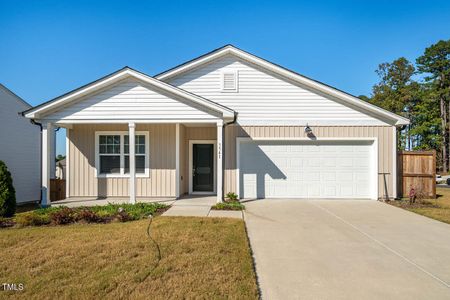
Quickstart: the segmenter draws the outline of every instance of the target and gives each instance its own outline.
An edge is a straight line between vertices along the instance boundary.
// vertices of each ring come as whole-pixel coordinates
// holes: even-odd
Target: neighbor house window
[[[125,177],[129,176],[129,137],[128,132],[124,131],[122,132],[96,132],[96,147],[97,151],[96,160],[97,176],[102,177]],[[149,145],[148,132],[137,132],[135,138],[135,151],[136,173],[138,177],[149,176],[149,155],[148,151]]]

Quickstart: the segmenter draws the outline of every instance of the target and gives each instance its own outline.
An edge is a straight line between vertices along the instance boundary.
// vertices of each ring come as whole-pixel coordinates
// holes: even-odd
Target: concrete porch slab
[[[52,206],[81,207],[100,206],[106,205],[110,203],[117,204],[129,204],[129,198],[117,197],[99,198],[91,197],[93,198],[87,197],[71,197],[62,200],[54,201],[49,204]],[[149,203],[156,202],[165,204],[170,205],[175,202],[175,198],[139,198],[135,201],[138,203]]]

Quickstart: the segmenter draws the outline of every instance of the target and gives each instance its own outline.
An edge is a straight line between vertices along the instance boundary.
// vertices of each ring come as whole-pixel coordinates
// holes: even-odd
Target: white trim
[[[217,145],[216,144],[217,140],[189,140],[189,167],[188,171],[189,175],[188,174],[189,180],[189,194],[202,194],[209,195],[216,194],[216,187],[217,189],[216,182],[217,179],[216,172],[213,173],[213,191],[211,192],[194,192],[193,189],[193,145],[196,144],[213,144],[213,152],[216,153],[216,149]],[[217,158],[215,154],[214,157],[214,169],[217,170]]]
[[[50,153],[50,179],[55,179],[56,177],[56,128],[53,126],[51,131],[49,133],[49,141],[50,145],[51,145],[49,149]]]
[[[221,77],[220,75],[221,81],[220,83],[221,87],[221,92],[226,93],[237,93],[238,91],[238,70],[222,70],[221,73]],[[225,88],[225,74],[232,74],[234,78],[234,88]]]
[[[308,141],[312,142],[329,141],[369,141],[373,142],[371,147],[373,160],[371,165],[372,171],[372,182],[375,182],[372,186],[372,191],[371,200],[378,200],[378,187],[379,183],[378,176],[378,137],[363,137],[335,138],[331,138],[327,137],[323,138],[319,138],[319,137],[314,140],[307,138],[302,137],[288,138],[280,137],[282,138],[275,138],[257,137],[253,138],[249,137],[237,137],[236,141],[236,193],[240,199],[241,198],[240,191],[240,145],[242,142],[257,141]]]
[[[157,120],[135,119],[122,119],[124,120],[116,119],[100,119],[85,119],[81,120],[77,119],[66,119],[62,120],[48,119],[35,119],[36,121],[43,122],[53,122],[57,125],[62,124],[60,125],[81,124],[128,124],[133,121],[136,124],[174,124],[178,123],[201,124],[216,124],[217,120],[221,119],[189,119],[191,120],[185,119],[176,119],[172,120],[166,119]]]
[[[42,159],[41,164],[42,162],[41,172],[42,170],[41,179],[41,205],[45,207],[49,205],[51,201],[50,198],[50,179],[51,169],[50,171],[51,165],[50,161],[51,159],[51,149],[52,145],[50,136],[53,131],[54,134],[53,123],[42,123],[42,140],[41,138],[42,145]]]
[[[136,201],[136,177],[135,154],[135,134],[136,136],[135,130],[136,124],[130,122],[128,126],[129,128],[129,134],[128,132],[129,140],[129,191],[130,203],[135,205]],[[125,158],[123,150],[121,151],[121,158]],[[121,147],[124,147],[124,143],[121,142]],[[123,142],[124,142],[123,135],[121,138]],[[147,149],[147,142],[145,146]],[[147,159],[145,156],[145,162]]]
[[[231,54],[268,70],[277,74],[326,94],[342,100],[352,105],[356,106],[380,116],[396,121],[396,125],[405,125],[409,124],[409,120],[405,118],[371,104],[353,96],[321,83],[308,78],[276,65],[230,45],[229,45],[212,53],[197,59],[161,74],[155,78],[162,80],[167,80],[173,77],[211,61],[224,55]]]
[[[188,92],[141,73],[128,68],[126,68],[98,82],[93,83],[84,88],[72,92],[67,95],[52,101],[40,107],[31,110],[25,114],[25,118],[39,118],[40,115],[45,114],[48,110],[52,110],[63,104],[80,98],[107,86],[117,82],[128,77],[133,77],[162,90],[191,101],[220,113],[225,117],[234,117],[234,111],[228,108],[194,94]]]
[[[287,118],[279,119],[267,118],[262,114],[261,118],[255,119],[251,118],[247,118],[243,119],[238,117],[237,122],[238,123],[243,126],[300,126],[304,127],[307,124],[311,126],[375,126],[386,127],[390,125],[380,120],[374,118],[368,119],[339,119],[335,118],[317,119],[309,119]]]
[[[219,203],[222,202],[223,198],[223,122],[221,121],[217,123],[217,143],[215,155],[217,161],[216,174],[217,174],[216,179],[217,184],[216,185],[217,202]]]
[[[69,182],[70,178],[70,154],[70,129],[68,128],[66,128],[66,168],[65,172],[66,172],[65,176],[66,184],[66,198],[69,198],[70,194],[70,190],[69,192],[70,186]]]
[[[124,171],[124,135],[128,135],[130,133],[127,131],[95,131],[95,178],[129,178],[131,174],[125,174]],[[119,174],[99,174],[99,135],[120,135],[120,170],[121,170]],[[134,135],[144,135],[146,143],[145,154],[145,173],[137,173],[136,176],[138,178],[146,178],[150,177],[150,161],[149,163],[150,155],[150,146],[149,131],[136,131]]]
[[[392,167],[393,193],[393,198],[396,199],[398,195],[397,194],[397,168],[397,129],[394,125],[392,128],[393,129],[392,140],[393,146],[392,153],[393,157],[392,161],[393,165]]]
[[[178,122],[176,125],[175,144],[175,161],[176,167],[175,176],[176,176],[175,180],[176,186],[175,188],[176,198],[180,198],[180,125]]]

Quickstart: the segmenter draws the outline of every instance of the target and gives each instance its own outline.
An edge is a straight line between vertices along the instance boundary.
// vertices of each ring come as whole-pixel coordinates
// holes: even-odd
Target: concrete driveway
[[[450,225],[446,224],[375,201],[291,200],[260,200],[246,203],[245,219],[256,265],[256,269],[263,299],[450,299]]]

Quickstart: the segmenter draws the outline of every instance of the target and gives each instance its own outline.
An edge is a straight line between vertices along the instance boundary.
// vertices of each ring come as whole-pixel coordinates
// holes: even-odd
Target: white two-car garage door
[[[245,139],[238,142],[239,194],[241,198],[328,198],[365,199],[376,198],[376,175],[375,171],[376,161],[374,141],[261,141],[249,140]]]

